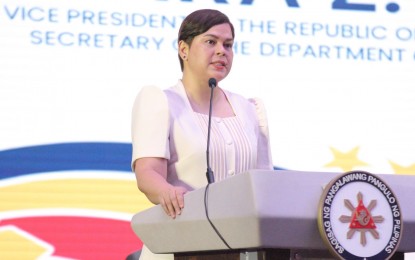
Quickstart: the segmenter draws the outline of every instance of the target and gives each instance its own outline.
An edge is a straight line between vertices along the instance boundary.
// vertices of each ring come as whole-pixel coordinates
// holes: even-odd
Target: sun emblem
[[[347,233],[347,239],[351,239],[356,232],[360,232],[360,241],[361,245],[365,246],[367,242],[366,237],[366,232],[369,232],[375,239],[379,239],[379,234],[376,230],[376,223],[382,223],[384,220],[383,216],[372,216],[371,213],[372,209],[376,207],[377,201],[373,199],[366,208],[363,202],[363,196],[360,191],[357,195],[358,206],[355,208],[348,198],[344,200],[345,206],[352,212],[351,216],[342,215],[339,219],[342,223],[349,223],[349,229],[350,229]]]

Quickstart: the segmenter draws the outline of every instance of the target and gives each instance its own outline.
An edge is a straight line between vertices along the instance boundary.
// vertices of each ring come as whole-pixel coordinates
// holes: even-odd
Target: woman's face
[[[231,70],[233,58],[233,40],[231,28],[229,24],[225,23],[211,27],[208,31],[195,37],[191,45],[188,50],[187,61],[185,64],[185,69],[186,73],[189,73],[194,77],[204,81],[212,77],[216,79],[219,82],[227,76]]]

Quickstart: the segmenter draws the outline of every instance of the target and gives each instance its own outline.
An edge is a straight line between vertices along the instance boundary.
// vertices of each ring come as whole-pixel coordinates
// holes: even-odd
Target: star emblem
[[[390,161],[389,162],[393,169],[396,174],[410,174],[415,175],[415,164],[413,164],[409,166],[405,167],[397,164],[397,163]]]
[[[354,168],[360,166],[365,166],[369,165],[358,158],[359,147],[358,146],[345,153],[338,150],[336,148],[330,147],[334,157],[332,161],[325,165],[325,167],[338,167],[342,169],[345,172],[351,171]]]

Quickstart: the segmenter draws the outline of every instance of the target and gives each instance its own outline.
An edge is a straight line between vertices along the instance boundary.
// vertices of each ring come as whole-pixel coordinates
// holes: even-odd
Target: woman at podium
[[[233,58],[234,28],[228,17],[218,10],[202,9],[189,14],[182,23],[178,33],[178,55],[182,73],[181,79],[173,86],[163,90],[154,86],[142,87],[134,103],[132,115],[132,142],[133,146],[132,167],[136,175],[138,188],[155,204],[160,204],[168,216],[175,218],[184,210],[184,194],[188,191],[206,186],[208,182],[205,172],[210,170],[215,183],[251,169],[272,169],[267,117],[263,105],[259,99],[248,99],[222,88],[220,82],[227,77],[232,67]],[[140,259],[173,259],[173,255],[154,255],[144,246]]]

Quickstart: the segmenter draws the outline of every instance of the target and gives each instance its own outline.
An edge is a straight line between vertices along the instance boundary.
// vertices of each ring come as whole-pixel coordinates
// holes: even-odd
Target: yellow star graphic
[[[32,259],[39,259],[41,255],[46,258],[44,254],[47,253],[49,247],[49,251],[52,251],[51,246],[40,240],[15,227],[11,228],[6,226],[3,230],[0,230],[0,259],[15,259],[19,258]],[[24,252],[22,252],[22,248],[24,248]]]
[[[358,146],[345,153],[342,152],[332,147],[330,147],[334,157],[332,161],[325,165],[325,167],[337,167],[341,168],[344,172],[347,172],[353,170],[353,168],[360,166],[367,166],[368,164],[358,159],[357,154],[359,150]]]
[[[389,161],[390,164],[396,174],[402,174],[415,175],[415,164],[413,164],[407,167],[405,167],[398,165],[398,164],[391,161]]]

